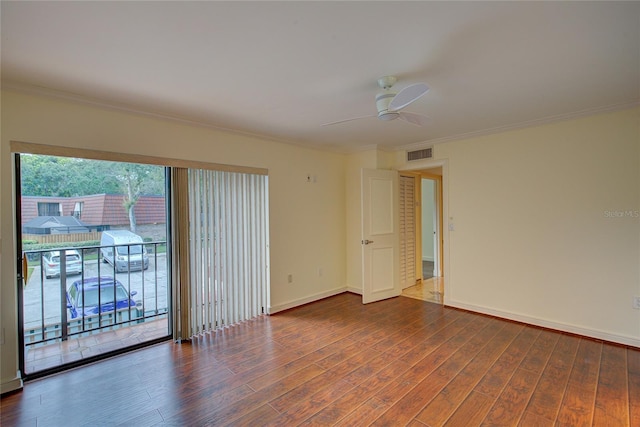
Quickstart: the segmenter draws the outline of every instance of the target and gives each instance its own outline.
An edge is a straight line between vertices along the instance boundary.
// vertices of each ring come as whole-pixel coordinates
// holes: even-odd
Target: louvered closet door
[[[416,284],[416,268],[415,264],[416,258],[416,240],[415,181],[414,177],[400,176],[400,276],[403,289]]]

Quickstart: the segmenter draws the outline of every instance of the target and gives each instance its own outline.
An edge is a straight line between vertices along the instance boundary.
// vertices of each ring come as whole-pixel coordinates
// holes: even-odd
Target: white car
[[[43,266],[46,278],[49,278],[60,275],[60,251],[51,251],[43,255]],[[66,250],[66,274],[69,275],[82,273],[83,264],[81,256],[77,250]]]

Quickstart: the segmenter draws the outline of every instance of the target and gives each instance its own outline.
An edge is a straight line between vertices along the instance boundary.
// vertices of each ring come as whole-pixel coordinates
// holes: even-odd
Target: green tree
[[[85,159],[25,154],[21,154],[20,158],[21,168],[21,194],[28,196],[49,196],[64,197],[81,196],[95,194],[128,194],[126,183],[121,178],[127,174],[124,167],[125,163]],[[164,168],[160,166],[138,165],[133,164],[134,175],[140,175],[143,179],[139,182],[137,190],[142,194],[149,195],[164,195]],[[136,179],[132,174],[132,181]]]
[[[67,197],[107,193],[112,194],[121,192],[120,182],[115,178],[114,167],[119,163],[102,161],[72,158],[38,155],[24,154],[20,155],[21,191],[23,195],[32,196],[48,196]]]
[[[78,159],[73,158],[69,166],[70,170],[69,172],[74,181],[69,183],[73,195],[77,196],[93,194],[100,194],[104,193],[109,194],[119,193],[121,188],[115,173],[118,163],[114,162],[100,161],[96,160]]]
[[[117,178],[121,184],[123,189],[124,195],[123,205],[128,214],[130,226],[130,230],[135,233],[137,228],[137,225],[134,208],[139,199],[142,194],[164,194],[164,183],[163,168],[158,166],[128,163],[118,163],[118,171]]]
[[[21,155],[20,159],[21,165],[20,171],[21,175],[22,195],[45,196],[70,196],[70,190],[60,184],[69,181],[68,164],[70,159],[58,157],[31,155]]]

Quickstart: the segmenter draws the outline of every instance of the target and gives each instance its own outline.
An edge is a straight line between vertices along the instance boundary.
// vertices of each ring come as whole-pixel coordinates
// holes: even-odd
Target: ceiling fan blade
[[[351,121],[358,120],[366,118],[374,118],[378,116],[374,115],[367,115],[365,116],[354,117],[352,118],[346,119],[332,122],[323,124],[320,126],[327,126],[334,125]]]
[[[409,86],[403,89],[399,92],[395,96],[391,101],[388,108],[391,111],[398,111],[412,103],[418,99],[426,93],[430,89],[427,85],[423,83],[418,83]]]
[[[424,126],[430,121],[429,117],[420,114],[408,112],[398,112],[400,119],[417,126]]]

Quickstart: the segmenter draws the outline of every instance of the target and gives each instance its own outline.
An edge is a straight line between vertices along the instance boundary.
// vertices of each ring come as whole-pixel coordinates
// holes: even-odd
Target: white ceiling
[[[636,105],[640,100],[640,2],[230,2],[1,2],[2,81],[4,86],[53,93],[163,115],[286,141],[348,152],[375,145],[387,149],[410,148],[459,137]],[[324,123],[375,113],[376,79],[391,74],[399,79],[394,89],[425,81],[432,89],[406,110],[430,116],[428,125],[421,128],[399,120],[386,122],[371,118],[324,127]]]

